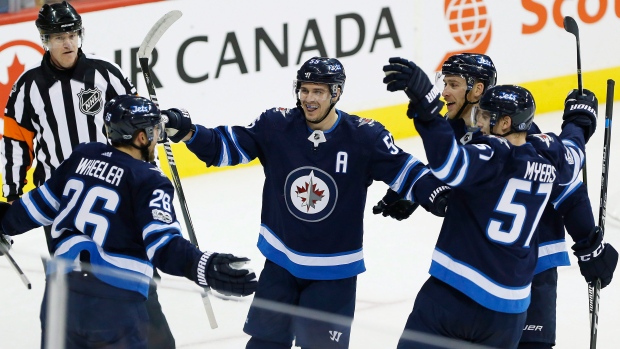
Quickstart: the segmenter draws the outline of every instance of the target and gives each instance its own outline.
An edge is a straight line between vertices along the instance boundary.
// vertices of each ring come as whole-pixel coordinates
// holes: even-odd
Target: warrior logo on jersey
[[[338,192],[335,181],[331,176],[322,170],[314,167],[303,167],[294,170],[288,175],[285,184],[285,197],[288,210],[292,215],[301,220],[309,222],[318,222],[328,217],[332,212],[335,206],[337,200]]]
[[[103,106],[102,92],[97,88],[92,89],[87,90],[81,89],[78,94],[79,102],[79,107],[81,112],[86,115],[94,116],[102,110]]]
[[[548,146],[546,147],[550,147],[550,142],[551,144],[554,140],[553,138],[545,134],[534,134],[530,136],[532,136],[539,139],[540,140]]]

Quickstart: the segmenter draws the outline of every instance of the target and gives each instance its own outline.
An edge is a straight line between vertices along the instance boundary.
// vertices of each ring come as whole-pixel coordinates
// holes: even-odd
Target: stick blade
[[[564,28],[566,31],[571,33],[577,37],[579,37],[579,31],[578,26],[575,20],[570,16],[565,16],[564,18],[563,25],[564,23]]]
[[[182,16],[182,11],[174,10],[167,13],[163,16],[155,23],[147,34],[145,38],[139,48],[138,53],[138,58],[147,58],[151,56],[152,51],[157,43],[161,37],[171,25],[175,22]]]

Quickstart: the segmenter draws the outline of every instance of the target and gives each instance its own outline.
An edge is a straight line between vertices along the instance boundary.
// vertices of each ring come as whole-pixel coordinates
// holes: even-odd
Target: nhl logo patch
[[[102,91],[96,88],[92,89],[87,90],[81,89],[78,95],[79,103],[79,107],[81,112],[86,115],[94,116],[102,110],[103,106]]]

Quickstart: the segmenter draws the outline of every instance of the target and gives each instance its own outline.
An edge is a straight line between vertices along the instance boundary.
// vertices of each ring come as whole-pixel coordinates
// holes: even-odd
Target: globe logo
[[[440,71],[443,63],[446,59],[455,54],[466,52],[473,53],[485,54],[488,48],[490,42],[492,31],[491,21],[484,0],[445,0],[444,5],[445,18],[448,25],[449,31],[452,37],[461,47],[457,50],[447,53],[439,63],[436,71]]]
[[[446,18],[448,23],[450,32],[453,38],[466,49],[470,50],[479,45],[481,41],[487,37],[491,27],[487,12],[487,8],[483,0],[450,0],[445,11]]]

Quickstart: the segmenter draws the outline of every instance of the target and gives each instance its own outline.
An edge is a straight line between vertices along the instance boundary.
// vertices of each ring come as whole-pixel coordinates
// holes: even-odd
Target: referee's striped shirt
[[[103,109],[105,102],[120,94],[136,94],[136,90],[130,81],[116,64],[100,57],[83,53],[80,49],[76,66],[69,70],[58,70],[51,65],[48,51],[44,56],[40,65],[24,72],[13,86],[5,111],[4,134],[0,144],[0,162],[3,184],[2,193],[10,202],[23,194],[23,188],[26,183],[26,174],[36,157],[37,163],[33,176],[35,186],[41,185],[61,163],[65,159],[69,157],[74,147],[81,143],[90,141],[107,142],[103,120]]]

